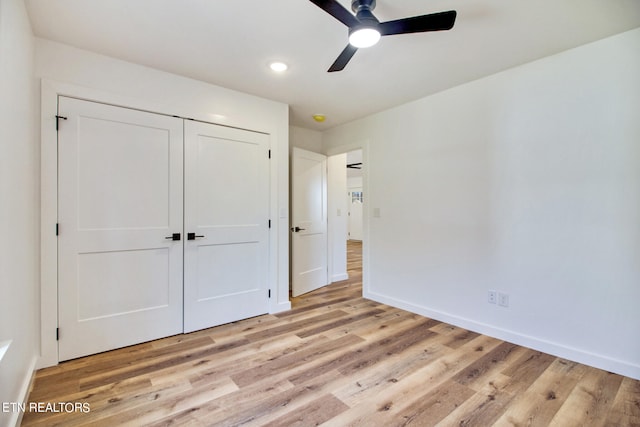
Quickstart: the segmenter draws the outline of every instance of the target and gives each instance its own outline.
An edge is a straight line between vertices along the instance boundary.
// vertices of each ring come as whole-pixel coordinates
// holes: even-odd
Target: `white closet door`
[[[197,330],[263,314],[268,312],[269,169],[269,137],[264,134],[191,121],[185,123],[185,233],[192,233],[193,240],[185,240],[184,332]]]
[[[59,265],[59,360],[65,360],[175,334],[182,332],[182,309],[183,240],[166,239],[176,233],[182,233],[183,165],[183,121],[175,118],[68,98],[59,97],[59,114],[68,118],[60,121],[59,140],[59,232],[58,243]]]

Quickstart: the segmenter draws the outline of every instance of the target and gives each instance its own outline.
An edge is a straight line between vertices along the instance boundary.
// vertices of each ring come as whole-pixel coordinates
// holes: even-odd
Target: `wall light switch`
[[[382,217],[381,216],[380,208],[373,208],[373,217],[378,218]]]
[[[337,216],[341,216],[341,209],[337,209]]]

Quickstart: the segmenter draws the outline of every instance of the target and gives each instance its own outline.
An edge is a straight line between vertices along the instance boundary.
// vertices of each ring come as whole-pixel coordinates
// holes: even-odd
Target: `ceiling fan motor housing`
[[[352,9],[356,14],[357,20],[362,24],[355,27],[352,27],[350,32],[364,27],[371,28],[376,28],[379,23],[378,19],[373,15],[372,11],[376,5],[376,0],[353,0],[351,5]]]
[[[369,11],[373,10],[376,6],[376,0],[352,0],[351,7],[353,11],[357,14],[360,10],[365,9],[369,10]]]

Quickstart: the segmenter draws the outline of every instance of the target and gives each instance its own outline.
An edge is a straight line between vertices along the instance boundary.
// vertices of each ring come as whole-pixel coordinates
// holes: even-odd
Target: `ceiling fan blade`
[[[359,49],[349,44],[347,46],[341,53],[328,70],[328,72],[334,72],[343,70],[347,64],[356,52]]]
[[[382,36],[400,34],[415,33],[433,31],[448,30],[452,28],[455,22],[457,12],[453,10],[442,12],[390,21],[381,23],[379,27],[380,32]]]
[[[309,0],[313,3],[325,11],[336,19],[341,22],[345,25],[350,28],[354,26],[359,24],[359,22],[353,14],[352,14],[339,3],[335,0]]]

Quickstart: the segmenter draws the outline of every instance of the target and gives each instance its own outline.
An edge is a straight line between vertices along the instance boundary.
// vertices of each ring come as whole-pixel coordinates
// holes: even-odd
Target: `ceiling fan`
[[[444,30],[448,30],[453,27],[457,14],[454,10],[400,19],[380,23],[372,13],[376,5],[376,0],[352,0],[351,9],[355,12],[355,16],[335,0],[309,0],[349,28],[349,43],[328,70],[328,72],[342,71],[358,49],[372,46],[377,43],[381,36]]]

